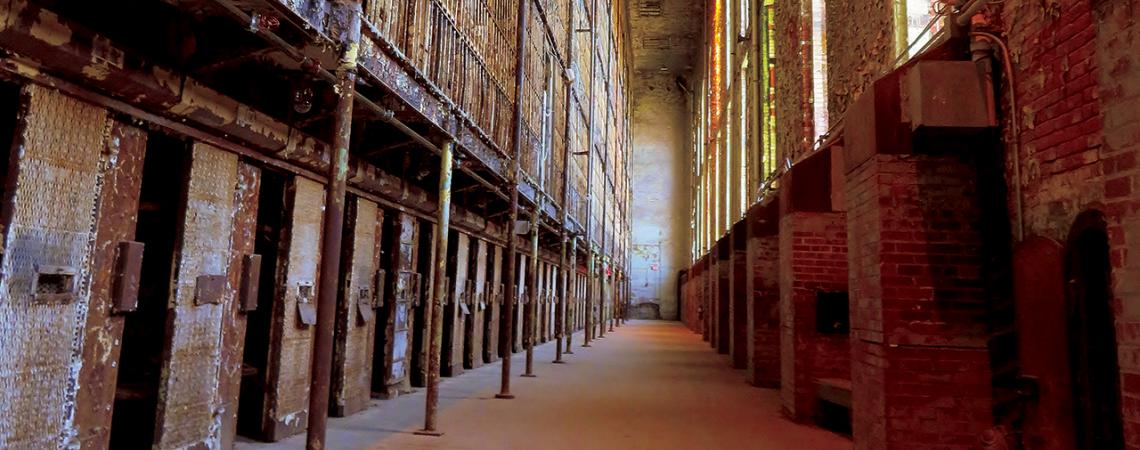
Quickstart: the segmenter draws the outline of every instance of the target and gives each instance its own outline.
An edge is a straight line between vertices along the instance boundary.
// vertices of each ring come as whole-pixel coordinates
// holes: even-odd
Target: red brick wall
[[[1102,124],[1097,83],[1097,66],[1094,22],[1090,8],[1090,0],[1054,0],[1043,2],[1022,0],[1005,2],[1001,12],[1008,42],[1014,61],[1013,68],[1019,107],[1017,113],[1022,144],[1020,154],[1026,235],[1041,235],[1063,241],[1076,215],[1091,203],[1103,199],[1105,187],[1097,161],[1100,157]],[[1016,184],[1009,169],[1011,187]]]
[[[733,238],[734,248],[731,256],[732,260],[731,269],[731,294],[729,303],[730,325],[730,354],[732,366],[737,369],[746,369],[748,365],[748,335],[748,304],[752,302],[752,296],[747,287],[747,260],[748,256],[746,244],[747,240],[742,227],[736,227],[733,232]],[[739,247],[734,246],[739,243]]]
[[[807,420],[813,417],[817,398],[817,379],[826,378],[850,379],[851,373],[849,340],[847,335],[830,335],[818,333],[816,327],[816,298],[818,292],[837,292],[848,291],[846,235],[847,231],[844,213],[795,212],[781,218],[779,238],[779,273],[781,340],[781,396],[785,412],[798,420]]]
[[[976,448],[980,434],[992,426],[992,393],[988,344],[989,337],[986,295],[982,288],[982,255],[978,195],[972,162],[967,156],[876,155],[847,174],[846,194],[848,210],[852,312],[853,365],[854,435],[857,448]]]
[[[748,382],[757,386],[773,388],[780,386],[780,337],[779,296],[779,238],[775,235],[768,236],[754,237],[749,244],[749,257],[753,265],[751,273],[753,277],[753,300],[750,305],[749,329],[753,331],[750,345],[748,367]]]
[[[1140,101],[1140,71],[1137,67],[1140,50],[1140,28],[1135,26],[1135,18],[1140,9],[1140,1],[1136,0],[1098,1],[1093,21],[1096,32],[1096,63],[1099,67],[1099,92],[1104,120],[1104,137],[1100,155],[1104,195],[1104,211],[1107,215],[1113,271],[1119,361],[1122,377],[1122,402],[1125,440],[1129,449],[1140,448],[1140,222],[1140,202],[1136,193],[1138,184],[1137,155],[1140,150]]]

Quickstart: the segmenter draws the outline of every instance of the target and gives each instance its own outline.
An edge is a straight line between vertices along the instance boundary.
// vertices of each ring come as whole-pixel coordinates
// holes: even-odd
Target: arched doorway
[[[1110,256],[1106,221],[1101,211],[1091,210],[1079,215],[1069,235],[1066,252],[1066,272],[1068,303],[1069,350],[1074,404],[1073,410],[1078,448],[1092,450],[1111,450],[1123,448],[1119,367],[1112,305]]]

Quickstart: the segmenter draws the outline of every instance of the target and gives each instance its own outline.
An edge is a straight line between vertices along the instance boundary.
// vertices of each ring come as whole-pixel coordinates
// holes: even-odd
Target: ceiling
[[[634,73],[641,76],[652,75],[667,72],[677,76],[687,76],[695,63],[696,52],[699,45],[704,3],[702,0],[628,0],[630,23],[630,34],[632,38],[633,65]]]

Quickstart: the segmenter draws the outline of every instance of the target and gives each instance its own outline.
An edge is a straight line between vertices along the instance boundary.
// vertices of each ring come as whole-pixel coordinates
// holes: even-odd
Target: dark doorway
[[[168,354],[168,317],[175,256],[182,232],[190,152],[185,141],[157,133],[151,133],[148,137],[145,156],[135,239],[145,245],[138,297],[138,309],[126,316],[116,386],[110,441],[110,448],[150,448],[153,443],[156,424],[156,414],[163,362]]]
[[[391,369],[386,353],[388,345],[390,328],[388,324],[395,308],[395,287],[399,273],[394,257],[395,246],[399,239],[398,214],[384,214],[381,235],[381,251],[378,268],[385,271],[385,285],[378,287],[381,305],[377,312],[372,359],[371,390],[373,398],[384,398],[387,394],[387,375]]]
[[[420,230],[430,230],[430,232],[421,232],[419,236],[417,271],[421,276],[424,284],[421,286],[419,298],[413,309],[415,329],[413,333],[413,356],[411,378],[412,387],[426,387],[426,381],[428,354],[427,342],[430,338],[430,318],[426,316],[426,303],[432,299],[434,287],[433,267],[434,263],[433,247],[435,225],[429,221],[420,219]]]
[[[247,326],[245,334],[238,416],[238,434],[263,440],[267,438],[265,425],[266,394],[269,384],[267,367],[271,350],[271,332],[274,309],[281,307],[276,299],[283,298],[284,273],[279,273],[279,256],[287,254],[288,234],[284,227],[288,206],[285,197],[287,179],[285,175],[263,169],[259,199],[254,253],[262,255],[258,291],[258,303],[256,309],[247,313]]]
[[[1103,213],[1096,211],[1087,211],[1078,217],[1069,235],[1066,259],[1069,301],[1069,324],[1070,362],[1074,403],[1074,414],[1078,448],[1088,450],[1111,450],[1123,448],[1119,370],[1114,318],[1112,310],[1111,269],[1107,228]]]
[[[454,360],[454,352],[463,350],[454,348],[455,308],[454,302],[460,301],[459,297],[452,294],[462,287],[454,284],[463,278],[458,275],[460,268],[459,255],[466,252],[459,252],[460,240],[458,232],[451,232],[448,236],[446,273],[448,277],[446,285],[447,293],[443,304],[436,307],[443,307],[442,324],[442,343],[440,351],[441,366],[441,375],[447,377],[456,376],[457,368],[450,363]],[[462,264],[463,270],[466,270],[466,264]]]
[[[489,245],[486,253],[487,263],[486,281],[484,289],[486,296],[485,300],[487,305],[483,318],[483,363],[490,364],[498,353],[495,327],[497,326],[496,314],[499,314],[501,306],[499,299],[502,293],[501,279],[495,277],[503,271],[496,258],[500,253],[494,245]]]

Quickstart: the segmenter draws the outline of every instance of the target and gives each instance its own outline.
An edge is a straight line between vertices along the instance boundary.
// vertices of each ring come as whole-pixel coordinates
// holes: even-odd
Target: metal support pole
[[[525,322],[523,342],[526,354],[525,371],[521,376],[526,377],[537,377],[533,372],[533,349],[536,338],[537,322],[536,312],[538,300],[537,283],[539,275],[539,230],[540,224],[539,220],[543,206],[543,197],[539,197],[537,204],[531,215],[531,223],[530,230],[531,234],[529,267],[526,278],[528,297],[529,301],[525,305],[524,314]]]
[[[507,261],[506,276],[506,294],[504,302],[504,321],[505,339],[500,339],[500,345],[504,355],[501,367],[501,389],[495,398],[504,399],[513,399],[514,395],[510,393],[510,378],[512,353],[512,339],[514,307],[518,294],[518,288],[516,280],[517,262],[517,240],[513,230],[518,220],[519,184],[521,180],[521,161],[523,141],[523,107],[525,58],[529,15],[529,0],[519,0],[517,9],[516,64],[513,121],[514,154],[512,162],[511,185],[511,202],[510,206],[506,254]]]
[[[447,279],[444,275],[447,269],[447,262],[452,178],[453,172],[453,155],[454,145],[453,141],[448,141],[442,146],[440,169],[439,194],[439,205],[437,213],[436,249],[434,265],[436,275],[433,280],[432,293],[425,307],[425,316],[429,321],[429,332],[430,340],[428,358],[428,371],[426,381],[425,421],[423,429],[414,432],[421,435],[442,436],[442,432],[436,430],[436,416],[438,405],[438,386],[440,374],[440,362],[442,346],[443,324],[443,304],[447,294]]]
[[[323,450],[327,428],[336,308],[346,193],[349,145],[351,138],[353,103],[362,10],[360,1],[339,1],[336,9],[345,33],[343,45],[337,70],[337,100],[334,123],[333,153],[329,171],[323,220],[322,246],[319,272],[321,276],[318,290],[317,321],[314,335],[306,441],[306,448],[310,450]]]
[[[576,302],[577,294],[571,294],[571,292],[576,292],[577,274],[577,264],[576,260],[577,254],[577,237],[570,237],[569,261],[565,273],[566,283],[564,295],[567,297],[564,306],[567,310],[564,316],[564,327],[566,336],[565,351],[566,354],[573,354],[572,347],[572,339],[574,332],[575,318],[575,314],[571,314],[570,307],[571,300]]]

